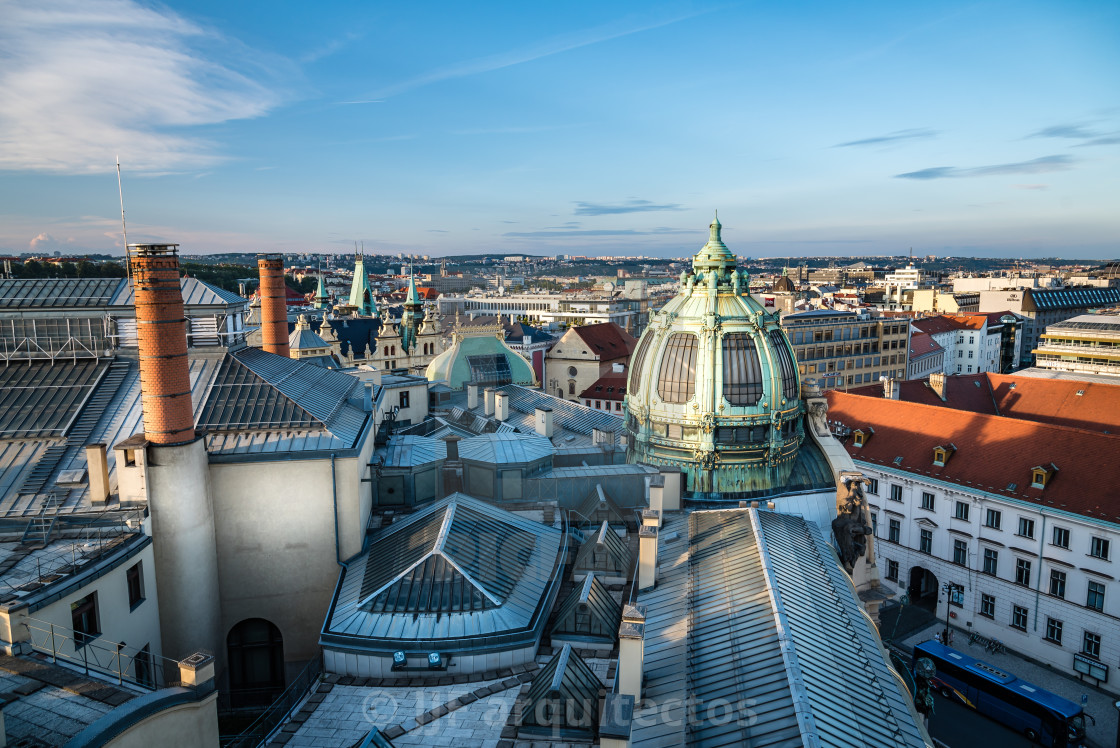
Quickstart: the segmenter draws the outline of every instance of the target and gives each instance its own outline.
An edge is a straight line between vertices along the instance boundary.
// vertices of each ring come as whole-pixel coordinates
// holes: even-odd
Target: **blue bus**
[[[931,686],[947,698],[954,699],[1042,745],[1057,748],[1071,748],[1084,745],[1086,717],[1081,706],[1022,680],[994,666],[934,641],[929,641],[916,645],[911,666],[921,657],[930,658],[936,667],[936,674],[931,680]]]

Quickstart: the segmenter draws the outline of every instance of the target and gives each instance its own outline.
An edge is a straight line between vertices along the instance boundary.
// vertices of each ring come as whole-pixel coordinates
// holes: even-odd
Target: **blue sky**
[[[915,254],[1092,257],[1120,257],[1120,4],[1107,2],[853,3],[438,3],[174,2],[158,5],[127,0],[0,1],[0,251],[121,251],[115,158],[121,156],[130,241],[177,241],[187,254],[220,251],[343,251],[361,240],[369,252],[686,255],[702,245],[713,209],[719,209],[727,243],[739,254],[756,256]]]

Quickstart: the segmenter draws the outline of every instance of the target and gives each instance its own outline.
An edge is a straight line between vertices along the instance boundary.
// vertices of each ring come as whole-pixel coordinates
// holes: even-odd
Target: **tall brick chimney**
[[[136,315],[145,439],[154,444],[178,444],[193,441],[195,435],[187,354],[187,329],[179,276],[179,258],[176,244],[129,244]]]
[[[261,315],[263,350],[285,357],[290,356],[287,316],[286,291],[283,268],[283,261],[281,255],[263,255],[258,257],[258,264],[260,280]]]

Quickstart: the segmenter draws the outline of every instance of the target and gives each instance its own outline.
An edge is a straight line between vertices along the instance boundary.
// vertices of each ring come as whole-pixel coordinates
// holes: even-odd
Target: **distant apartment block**
[[[1120,376],[1120,315],[1080,315],[1070,319],[1048,326],[1040,336],[1034,352],[1037,367],[1041,368],[1085,374],[1099,374]]]
[[[1102,309],[1120,304],[1120,287],[1094,288],[1071,287],[1058,289],[1023,289],[980,291],[979,312],[1012,311],[1024,317],[1021,366],[1030,366],[1033,362],[1033,352],[1039,341],[1039,337],[1048,326],[1095,309]]]
[[[816,377],[824,389],[845,389],[878,381],[881,377],[902,378],[906,376],[910,328],[908,320],[874,318],[866,313],[826,310],[816,310],[785,315],[781,322],[793,346],[802,377]]]

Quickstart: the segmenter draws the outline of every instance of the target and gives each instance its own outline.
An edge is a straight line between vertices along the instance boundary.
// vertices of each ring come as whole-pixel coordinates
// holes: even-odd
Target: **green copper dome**
[[[627,461],[657,466],[676,466],[686,473],[688,491],[700,498],[729,498],[780,488],[786,483],[804,436],[798,372],[792,349],[775,313],[767,312],[759,300],[749,294],[747,275],[737,269],[734,256],[722,241],[718,217],[711,223],[709,242],[694,256],[692,272],[682,273],[680,292],[653,316],[631,359],[626,398],[627,424],[630,435]]]

